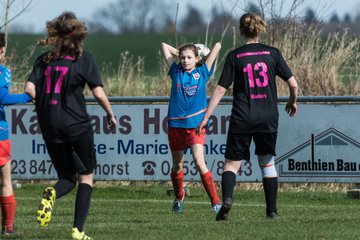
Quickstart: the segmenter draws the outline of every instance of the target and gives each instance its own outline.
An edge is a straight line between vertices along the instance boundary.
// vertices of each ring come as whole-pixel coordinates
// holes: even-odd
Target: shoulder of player
[[[47,52],[49,51],[45,52],[39,55],[35,61],[34,65],[45,64],[44,59],[44,57],[50,52]]]
[[[7,72],[11,72],[10,69],[5,66],[0,64],[0,74],[6,73]]]
[[[89,53],[88,51],[84,50],[81,56],[78,60],[78,61],[82,61],[86,63],[93,62],[95,61],[95,59],[93,55],[94,54]]]
[[[260,47],[266,49],[271,52],[280,53],[280,50],[277,48],[269,45],[263,44],[259,44],[259,46],[262,46]]]

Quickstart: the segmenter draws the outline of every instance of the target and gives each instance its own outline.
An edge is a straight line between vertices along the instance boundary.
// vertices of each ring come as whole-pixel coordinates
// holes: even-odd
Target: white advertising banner
[[[360,128],[358,124],[360,117],[360,106],[353,104],[299,104],[298,115],[293,118],[287,116],[283,104],[279,104],[280,121],[278,134],[276,164],[280,182],[360,182]],[[166,117],[167,113],[167,104],[113,105],[113,109],[118,123],[116,130],[109,132],[106,127],[106,120],[105,113],[100,106],[88,104],[88,109],[95,133],[95,149],[98,163],[95,173],[95,180],[134,180],[169,181],[172,162],[170,150],[168,146]],[[56,179],[56,174],[46,150],[37,121],[34,105],[7,106],[6,111],[9,126],[12,154],[12,179]],[[204,148],[207,165],[216,181],[221,181],[224,163],[224,157],[231,105],[219,105],[211,118]],[[246,182],[256,182],[262,179],[252,143],[250,162],[244,162],[238,174],[237,181]],[[191,151],[187,150],[185,155],[184,170],[184,181],[201,181],[198,172],[192,160]]]

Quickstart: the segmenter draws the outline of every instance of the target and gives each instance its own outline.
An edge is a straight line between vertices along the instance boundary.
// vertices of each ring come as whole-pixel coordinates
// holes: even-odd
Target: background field
[[[117,69],[119,65],[120,54],[126,52],[135,57],[135,59],[138,57],[144,58],[145,75],[154,75],[158,74],[160,61],[164,57],[160,56],[160,46],[161,42],[166,42],[175,45],[175,35],[150,33],[134,34],[136,33],[123,35],[89,34],[84,43],[85,49],[93,54],[97,62],[98,66],[110,65],[113,70]],[[43,37],[40,35],[14,34],[9,36],[9,43],[8,54],[14,53],[19,56],[28,56],[29,52],[29,47],[36,46],[37,41]],[[179,35],[178,37],[179,45],[187,42],[200,43],[205,43],[205,35]],[[227,36],[223,42],[223,53],[232,46],[232,40],[230,36]],[[40,53],[47,49],[39,46],[35,50],[34,54],[30,58],[31,65],[33,62]],[[209,38],[209,46],[213,46],[215,42],[220,41],[221,36],[213,36]]]
[[[155,183],[147,185],[146,183],[133,183],[128,186],[112,186],[96,183],[85,231],[95,239],[155,239],[159,240],[166,239],[277,239],[358,239],[360,234],[359,223],[360,201],[348,198],[343,189],[339,188],[319,188],[308,187],[300,188],[280,188],[278,203],[280,217],[276,220],[270,220],[265,218],[263,194],[261,186],[257,189],[249,190],[238,187],[235,197],[235,201],[229,221],[216,222],[207,197],[202,187],[190,186],[191,196],[185,198],[184,213],[179,215],[172,214],[171,209],[173,197],[166,195],[166,190],[170,188],[168,183]],[[24,183],[22,188],[15,190],[17,202],[16,227],[24,233],[22,239],[69,239],[73,220],[73,214],[75,190],[69,195],[57,200],[52,221],[47,228],[40,229],[35,220],[35,212],[40,199],[41,193],[45,185]]]

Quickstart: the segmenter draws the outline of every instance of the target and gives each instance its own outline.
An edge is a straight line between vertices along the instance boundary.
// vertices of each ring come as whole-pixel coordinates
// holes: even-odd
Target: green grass
[[[104,65],[109,66],[116,71],[119,64],[120,53],[127,51],[137,59],[138,56],[144,58],[145,75],[156,75],[159,71],[159,55],[161,42],[167,42],[175,45],[175,38],[173,34],[160,34],[154,33],[132,34],[121,35],[101,34],[92,34],[90,33],[84,42],[85,49],[93,54],[98,65],[100,67]],[[9,35],[9,44],[7,54],[15,53],[20,56],[29,55],[28,47],[36,45],[37,41],[43,37],[42,35],[20,34]],[[178,41],[180,45],[188,42],[201,43],[205,43],[205,35],[178,35]],[[222,52],[220,55],[225,53],[225,51],[231,47],[232,41],[232,36],[229,35],[224,38]],[[34,54],[30,59],[31,65],[38,55],[47,49],[43,47],[37,46]],[[212,46],[215,42],[220,41],[221,37],[219,36],[209,36],[209,42]]]
[[[287,190],[279,192],[278,205],[280,217],[276,220],[270,220],[265,218],[263,194],[261,190],[236,190],[235,201],[228,221],[216,222],[215,216],[211,211],[210,203],[204,190],[200,187],[190,187],[191,196],[185,198],[184,207],[184,213],[179,215],[172,214],[171,209],[173,197],[165,195],[170,185],[160,183],[147,186],[140,184],[132,184],[128,186],[97,186],[94,191],[89,215],[86,224],[85,231],[95,239],[202,239],[210,240],[215,239],[357,239],[360,234],[359,217],[360,201],[348,198],[344,192],[319,192],[310,191],[296,192]],[[73,215],[75,191],[56,201],[52,221],[47,228],[39,228],[35,220],[35,213],[44,185],[34,184],[24,184],[22,188],[15,190],[17,202],[17,208],[15,224],[23,234],[22,239],[69,239],[73,220]]]

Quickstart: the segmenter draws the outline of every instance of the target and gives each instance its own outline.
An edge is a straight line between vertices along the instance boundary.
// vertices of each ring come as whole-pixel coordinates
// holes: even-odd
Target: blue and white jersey
[[[4,105],[2,104],[0,104],[0,140],[7,140],[8,138],[8,124],[6,120]],[[11,77],[11,71],[7,68],[1,65],[0,66],[0,90],[1,88],[5,88],[9,89],[10,85]]]
[[[182,69],[181,65],[178,65],[174,62],[171,66],[168,73],[172,80],[170,100],[168,111],[168,127],[181,128],[196,128],[199,123],[202,119],[207,108],[206,83],[213,71],[213,68],[209,72],[206,64],[202,64],[200,67],[196,67],[191,73],[187,72]]]

